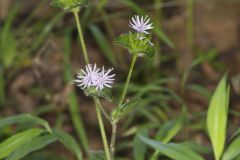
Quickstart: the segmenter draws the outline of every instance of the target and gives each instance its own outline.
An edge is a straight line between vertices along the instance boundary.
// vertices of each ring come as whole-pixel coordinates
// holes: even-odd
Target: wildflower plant
[[[90,63],[90,61],[85,43],[80,21],[78,14],[80,13],[81,8],[88,4],[88,0],[52,0],[51,5],[62,9],[73,14],[75,19],[79,37],[82,48],[82,53],[84,57],[85,67],[79,70],[73,82],[78,87],[84,92],[86,96],[90,96],[94,102],[104,149],[104,155],[102,159],[107,160],[115,160],[115,146],[118,126],[119,122],[129,108],[139,103],[142,99],[137,96],[131,99],[126,100],[128,88],[135,65],[138,57],[146,57],[150,58],[154,57],[155,51],[155,47],[152,41],[151,31],[153,27],[150,17],[137,15],[133,16],[129,21],[129,26],[132,30],[117,37],[114,42],[115,45],[119,45],[126,49],[132,57],[127,76],[121,93],[117,95],[118,102],[115,103],[115,107],[109,114],[102,105],[101,100],[103,98],[110,102],[112,101],[112,89],[114,89],[115,78],[118,77],[113,68],[100,67],[95,63]],[[27,114],[23,114],[15,116],[0,119],[0,129],[7,126],[18,123],[29,123],[40,126],[18,133],[4,141],[0,145],[0,159],[17,160],[22,158],[34,151],[39,150],[53,142],[58,141],[75,154],[78,160],[83,160],[83,154],[76,140],[66,133],[51,128],[47,121],[37,117]],[[221,80],[211,99],[206,120],[207,131],[212,145],[215,160],[234,160],[240,157],[240,153],[239,149],[240,145],[240,132],[238,129],[226,145],[227,137],[227,125],[229,105],[230,88],[227,84],[227,74],[225,74]],[[181,114],[176,120],[168,122],[162,125],[157,134],[155,139],[148,138],[145,130],[141,131],[142,134],[136,135],[134,139],[141,145],[139,151],[141,152],[146,149],[141,147],[145,144],[155,150],[151,156],[150,160],[157,160],[159,156],[163,155],[171,159],[178,160],[205,160],[197,151],[203,146],[186,145],[185,143],[170,143],[173,137],[181,130],[185,123],[186,119],[186,107],[183,107]],[[88,146],[86,138],[86,134],[82,129],[83,125],[77,109],[70,105],[71,117],[75,128],[79,131],[78,133],[88,159],[95,159],[91,158],[92,154]],[[111,125],[112,131],[110,139],[107,137],[103,116],[106,118]],[[139,158],[142,160],[146,157],[143,156]]]

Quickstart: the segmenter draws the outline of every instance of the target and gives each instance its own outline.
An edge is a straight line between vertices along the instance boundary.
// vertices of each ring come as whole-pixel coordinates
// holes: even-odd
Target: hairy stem
[[[78,31],[79,35],[79,37],[82,48],[85,62],[88,64],[89,64],[89,60],[86,47],[85,42],[84,40],[82,31],[81,26],[80,20],[78,14],[79,10],[73,10],[73,12],[77,26]]]
[[[119,106],[122,105],[123,102],[125,98],[129,84],[133,70],[137,57],[137,56],[135,53],[134,56],[133,56],[131,64],[129,70],[126,82],[125,81],[125,85],[119,102]]]
[[[111,142],[110,147],[112,158],[113,159],[114,159],[115,149],[116,134],[117,130],[117,122],[116,121],[112,121],[111,123],[112,127],[112,131]]]
[[[106,160],[112,160],[111,157],[110,150],[109,150],[107,138],[104,126],[103,120],[102,118],[100,106],[101,106],[99,99],[95,97],[94,99],[96,108],[97,115],[99,124],[99,126],[101,133],[102,138],[105,152],[106,158]]]

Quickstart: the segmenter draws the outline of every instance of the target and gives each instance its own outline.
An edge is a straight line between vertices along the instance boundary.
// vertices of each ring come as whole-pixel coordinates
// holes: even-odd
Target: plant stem
[[[98,118],[99,126],[101,133],[104,147],[106,158],[106,160],[112,160],[111,158],[110,149],[109,151],[108,143],[105,130],[102,117],[101,112],[100,106],[101,106],[100,102],[98,98],[94,97],[95,105]]]
[[[129,70],[127,78],[123,91],[119,102],[119,106],[122,105],[123,102],[126,95],[129,84],[133,70],[137,57],[137,55],[136,54],[132,54],[135,56],[133,56],[131,64]]]
[[[112,121],[111,123],[112,127],[112,131],[111,142],[110,147],[112,159],[114,159],[115,147],[116,136],[117,128],[117,122],[116,121]]]
[[[78,14],[79,10],[73,10],[73,12],[77,26],[78,31],[79,35],[79,37],[82,48],[85,62],[88,64],[89,64],[89,60],[85,44],[85,41],[84,40],[82,31],[81,26],[80,20]]]

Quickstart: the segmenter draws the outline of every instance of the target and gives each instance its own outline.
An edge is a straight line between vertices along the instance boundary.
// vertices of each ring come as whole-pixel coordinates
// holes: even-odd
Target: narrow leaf
[[[141,128],[139,129],[138,129],[137,133],[134,137],[133,143],[133,147],[134,159],[137,160],[145,160],[146,149],[146,145],[139,139],[138,134],[140,134],[144,136],[147,136],[148,134],[148,129],[146,128]]]
[[[23,144],[28,142],[39,135],[45,131],[42,129],[31,129],[18,133],[7,139],[1,143],[0,144],[0,159],[7,157],[10,154],[16,149]]]
[[[17,160],[21,159],[30,153],[34,151],[40,150],[41,149],[57,140],[57,138],[55,136],[51,135],[45,135],[43,136],[34,138],[34,139],[29,142],[26,143],[22,145],[11,154],[10,153],[10,157],[9,155],[6,160]]]
[[[234,139],[225,152],[223,156],[222,160],[232,160],[236,158],[236,157],[240,155],[240,149],[239,151],[240,145],[240,136],[239,136],[235,139]]]
[[[68,134],[65,133],[57,130],[54,130],[53,133],[63,145],[71,151],[77,156],[78,160],[82,160],[83,158],[82,159],[82,154],[81,150],[79,146],[73,137]]]
[[[210,103],[207,115],[207,123],[208,133],[213,147],[215,158],[217,160],[219,160],[223,152],[225,143],[226,135],[227,124],[228,112],[229,91],[229,87],[227,90],[227,75],[225,74],[221,80],[212,97]]]
[[[100,48],[105,55],[108,60],[114,65],[116,65],[116,60],[114,56],[113,52],[110,45],[109,44],[109,43],[104,35],[97,26],[93,25],[91,25],[90,28],[91,31]]]
[[[177,160],[204,160],[201,156],[196,153],[189,148],[182,144],[171,143],[165,144],[162,143],[145,137],[141,136],[138,137],[146,144],[158,151],[162,154],[172,159]]]
[[[0,128],[5,127],[3,126],[11,125],[17,123],[25,123],[29,122],[34,123],[40,125],[44,127],[50,132],[51,132],[51,129],[47,121],[44,120],[40,118],[33,116],[29,114],[20,114],[22,115],[13,116],[5,118],[0,119]]]

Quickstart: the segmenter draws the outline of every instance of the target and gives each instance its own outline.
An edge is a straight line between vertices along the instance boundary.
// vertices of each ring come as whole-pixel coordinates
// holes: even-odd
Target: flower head
[[[94,83],[95,87],[96,85],[96,90],[101,90],[105,87],[111,88],[112,86],[110,85],[114,82],[114,78],[112,78],[116,75],[115,74],[111,74],[110,76],[110,74],[113,69],[114,68],[109,69],[105,71],[104,67],[103,67],[101,72],[99,74],[98,78]]]
[[[79,73],[78,74],[77,79],[76,79],[73,81],[77,83],[77,86],[81,87],[83,89],[93,87],[95,87],[97,91],[100,90],[104,89],[106,87],[111,88],[112,86],[110,85],[114,82],[114,78],[115,74],[110,75],[110,72],[114,69],[107,69],[109,70],[105,71],[104,66],[102,69],[98,68],[97,67],[95,63],[94,66],[92,64],[88,64],[87,66],[86,64],[86,70],[81,69]]]
[[[130,23],[129,26],[137,31],[137,32],[142,33],[148,34],[150,33],[146,30],[149,30],[153,28],[152,23],[148,23],[150,22],[150,18],[147,16],[143,17],[145,16],[141,16],[141,17],[137,15],[136,15],[133,17],[132,18],[129,23]]]

